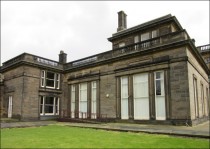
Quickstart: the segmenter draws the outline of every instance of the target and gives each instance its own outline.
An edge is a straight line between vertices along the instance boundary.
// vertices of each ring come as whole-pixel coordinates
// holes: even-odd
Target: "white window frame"
[[[45,87],[45,71],[43,69],[41,72],[41,87]]]
[[[51,88],[55,89],[56,83],[56,73],[48,71],[46,73],[46,78],[45,76],[46,81],[45,79],[46,88]],[[52,82],[52,79],[54,83],[53,87],[51,86],[47,86],[47,80],[51,80]],[[53,79],[47,78],[47,73],[53,73],[54,74],[54,78]]]
[[[87,89],[88,85],[87,87],[87,82],[79,84],[79,118],[86,118],[85,115],[81,115],[83,114],[81,113],[85,114],[84,113],[86,114],[87,117],[87,98],[85,100],[81,98],[81,93],[82,95],[83,91],[86,91],[85,94],[86,92],[86,97],[87,97]],[[81,107],[81,103],[86,103],[86,111],[80,111],[82,110]],[[87,88],[83,89],[81,88],[82,84],[83,86],[85,83],[86,87]]]
[[[96,81],[92,81],[91,84],[91,117],[92,119],[96,119],[97,107],[97,82]],[[93,94],[94,93],[96,94]]]
[[[8,118],[12,118],[13,105],[13,101],[12,96],[9,96],[8,103]]]
[[[41,73],[41,87],[44,87],[52,89],[60,89],[60,74],[58,73],[53,72],[49,71],[42,70]],[[53,79],[54,83],[53,87],[51,86],[47,86],[47,80],[51,80],[52,81]],[[52,79],[47,78],[47,73],[53,73],[54,74],[54,78]]]
[[[121,76],[121,119],[129,119],[129,115],[128,104],[128,96],[129,98],[128,89],[128,77],[126,76],[122,77]],[[126,110],[125,108],[124,110],[123,108],[123,104],[126,103],[127,105],[126,109],[127,108],[127,111],[122,111],[125,110]],[[127,91],[127,94],[123,93],[123,89],[124,87]],[[123,113],[125,112],[125,115],[122,114]]]
[[[56,73],[56,89],[60,89],[60,74]]]
[[[158,36],[157,31],[158,30],[153,30],[152,33],[152,38],[156,38]]]
[[[75,109],[76,105],[75,107],[76,103],[75,100],[76,102],[76,89],[75,85],[71,85],[71,118],[75,118]]]
[[[134,44],[135,44],[139,42],[139,36],[137,34],[134,38]],[[138,48],[138,45],[135,45],[135,50],[139,49]]]
[[[45,113],[46,100],[45,102],[46,98],[46,97],[50,97],[52,96],[41,96],[40,99],[40,108],[42,108],[42,114],[40,110],[40,115],[44,116],[45,115],[59,115],[59,100],[60,102],[59,97],[51,97],[53,98],[53,113]],[[43,100],[43,104],[41,104],[41,100]],[[57,105],[56,104],[56,99],[57,101]],[[57,107],[57,111],[56,112],[56,107]]]
[[[155,72],[154,73],[154,77],[155,91],[155,106],[156,116],[156,120],[166,120],[166,102],[165,93],[164,76],[165,76],[164,71],[157,71]],[[157,110],[159,110],[157,107],[157,103],[159,99],[160,101],[160,97],[164,98],[164,115],[165,116],[161,117],[158,115],[157,114]],[[158,95],[156,94],[157,90],[156,81],[160,81],[161,90],[161,95]],[[158,73],[162,73],[163,75],[163,77],[161,77],[161,74],[160,74],[160,78],[157,79],[156,77],[157,73]],[[162,81],[164,82],[162,83],[161,81]],[[163,84],[163,86],[161,85]]]

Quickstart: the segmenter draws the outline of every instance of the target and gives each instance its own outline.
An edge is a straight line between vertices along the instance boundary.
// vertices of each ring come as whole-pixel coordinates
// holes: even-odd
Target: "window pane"
[[[161,80],[156,80],[156,95],[161,95]]]
[[[119,43],[119,48],[122,47],[126,46],[125,45],[124,41],[123,43]]]
[[[155,30],[153,31],[152,32],[152,38],[158,37],[157,36],[157,31]]]
[[[160,78],[161,72],[156,72],[156,79],[160,79],[161,77]]]
[[[45,105],[45,113],[53,113],[53,106]]]
[[[47,73],[47,78],[50,79],[54,79],[55,77],[54,78],[55,74],[56,73],[48,72]]]
[[[46,82],[46,86],[50,87],[54,87],[54,80],[48,80],[47,78]]]
[[[147,33],[145,33],[141,35],[141,41],[148,40],[149,38],[149,32]]]
[[[41,96],[40,103],[41,104],[43,104],[43,96]]]
[[[134,39],[134,43],[138,43],[139,41],[139,36],[135,36]]]
[[[42,110],[43,106],[44,105],[40,105],[40,112],[42,115],[43,111]]]
[[[49,104],[53,105],[54,103],[54,97],[46,97],[45,102],[45,104]]]

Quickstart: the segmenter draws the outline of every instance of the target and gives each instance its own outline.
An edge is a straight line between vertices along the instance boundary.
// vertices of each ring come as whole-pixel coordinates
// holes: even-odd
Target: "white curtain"
[[[71,117],[74,118],[75,118],[75,85],[72,85],[71,88]]]
[[[79,85],[79,101],[80,101],[79,105],[79,109],[80,115],[79,113],[79,118],[83,118],[81,117],[86,118],[87,116],[87,83],[83,83]],[[82,114],[83,112],[83,116]]]
[[[121,119],[128,119],[129,115],[128,117],[128,77],[122,77],[121,80]]]
[[[8,110],[8,118],[11,118],[12,116],[12,96],[9,96]]]
[[[143,73],[145,74],[138,74],[133,76],[133,80],[134,98],[134,119],[144,120],[148,120],[149,118],[149,103],[148,86],[148,73]]]
[[[97,92],[96,81],[93,81],[91,85],[92,86],[91,97],[92,97],[91,100],[91,117],[92,119],[96,119],[96,106]]]

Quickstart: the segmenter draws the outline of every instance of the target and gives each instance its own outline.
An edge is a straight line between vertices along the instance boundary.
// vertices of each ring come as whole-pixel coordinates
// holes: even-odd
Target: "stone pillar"
[[[119,120],[121,117],[121,100],[120,96],[121,98],[121,93],[120,89],[121,85],[120,77],[118,77],[116,78],[117,88],[117,93],[116,108],[116,115]]]
[[[133,79],[132,75],[129,75],[128,80],[128,91],[129,95],[128,99],[128,103],[129,109],[128,107],[129,111],[129,119],[134,119],[134,111],[133,96]]]
[[[155,88],[154,84],[155,86],[154,81],[154,72],[153,71],[149,73],[149,98],[150,112],[150,118],[151,120],[155,120],[156,115],[155,106]]]
[[[91,106],[92,97],[91,99],[91,93],[92,95],[91,91],[92,87],[91,89],[91,82],[87,82],[87,118],[91,118],[91,113],[92,113],[91,108],[92,104]]]

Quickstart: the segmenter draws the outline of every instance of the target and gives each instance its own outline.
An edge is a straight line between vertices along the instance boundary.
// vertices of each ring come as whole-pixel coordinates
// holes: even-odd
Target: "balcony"
[[[210,44],[206,44],[208,45],[205,45],[197,47],[197,48],[200,53],[204,52],[208,52],[206,51],[210,52]]]
[[[186,40],[191,39],[185,30],[181,30],[183,31],[175,32],[161,36],[147,40],[137,43],[129,45],[102,53],[89,57],[75,61],[65,64],[64,69],[68,70],[69,69],[77,68],[83,66],[90,65],[88,64],[93,64],[107,60],[120,57],[126,55],[136,53],[142,51],[149,50],[152,48],[158,47]]]
[[[44,58],[37,56],[26,53],[24,53],[20,55],[7,61],[3,63],[2,69],[4,69],[10,66],[18,64],[23,62],[28,63],[40,65],[50,67],[52,68],[63,69],[63,65],[55,61]]]

